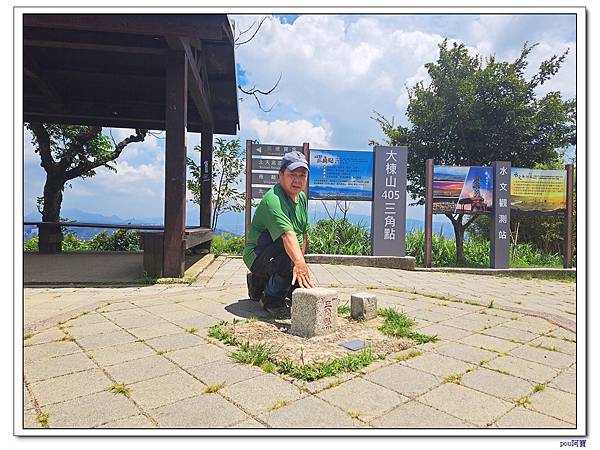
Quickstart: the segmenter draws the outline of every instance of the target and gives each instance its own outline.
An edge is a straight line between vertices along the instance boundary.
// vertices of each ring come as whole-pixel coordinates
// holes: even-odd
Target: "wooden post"
[[[433,192],[433,175],[434,159],[426,159],[426,174],[425,189],[426,193],[425,198],[425,237],[424,260],[424,267],[431,267],[432,263],[432,236]]]
[[[252,141],[250,140],[246,140],[246,187],[245,210],[245,231],[244,235],[247,236],[250,228],[251,222],[251,211],[252,189],[251,185],[252,179],[252,155],[251,151]]]
[[[212,155],[213,135],[212,130],[206,129],[201,134],[201,196],[200,219],[200,227],[212,228]]]
[[[566,191],[566,205],[565,236],[564,243],[565,241],[564,258],[564,268],[573,268],[573,211],[574,207],[573,196],[574,192],[573,179],[573,164],[568,164],[565,166],[567,175],[566,184],[567,182]]]
[[[165,191],[164,226],[163,267],[163,277],[182,277],[184,273],[184,249],[186,176],[186,139],[187,117],[187,58],[184,52],[176,51],[169,51],[167,57],[166,86],[166,110],[165,114],[166,124]]]

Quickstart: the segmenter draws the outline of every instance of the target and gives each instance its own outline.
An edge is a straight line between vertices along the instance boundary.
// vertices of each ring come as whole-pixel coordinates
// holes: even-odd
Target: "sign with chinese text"
[[[435,165],[433,173],[433,213],[472,214],[490,214],[493,207],[493,179],[492,168],[486,167],[453,166]]]
[[[296,151],[303,153],[303,146],[283,145],[263,144],[251,143],[251,150],[251,194],[253,199],[261,199],[268,190],[278,182],[278,173],[281,163],[284,154],[292,151]]]
[[[494,197],[493,202],[494,206],[490,229],[490,267],[498,269],[509,269],[510,231],[511,177],[511,163],[505,161],[497,162],[493,162],[494,180],[493,192]]]
[[[374,150],[374,161],[373,198],[371,215],[372,253],[376,256],[405,256],[406,189],[407,167],[407,147],[398,147],[376,146]]]
[[[329,150],[310,149],[310,168],[309,199],[330,200],[365,201],[371,201],[373,194],[373,153],[365,151]]]
[[[531,213],[554,213],[563,212],[566,208],[566,170],[551,170],[516,168],[512,168],[511,175],[511,209]]]

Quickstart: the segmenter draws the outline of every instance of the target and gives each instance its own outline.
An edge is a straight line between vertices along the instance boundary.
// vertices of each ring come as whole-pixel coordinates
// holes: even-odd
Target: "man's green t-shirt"
[[[260,238],[261,246],[266,236],[270,237],[270,242],[274,241],[287,231],[295,231],[301,249],[303,245],[303,234],[308,232],[309,226],[307,206],[307,195],[303,192],[299,193],[295,202],[287,195],[280,185],[276,184],[273,188],[266,192],[254,214],[251,224],[243,254],[244,263],[250,269],[256,258],[256,249]]]

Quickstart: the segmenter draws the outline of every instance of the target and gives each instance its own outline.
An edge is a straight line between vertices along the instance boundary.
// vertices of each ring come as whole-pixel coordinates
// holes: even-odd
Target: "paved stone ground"
[[[265,316],[256,303],[246,299],[245,270],[241,259],[220,257],[190,286],[170,285],[124,288],[25,288],[25,328],[33,331],[24,342],[24,427],[41,427],[39,418],[46,418],[49,427],[168,428],[371,427],[398,428],[574,428],[576,424],[575,283],[443,273],[410,272],[387,269],[315,264],[309,266],[319,286],[336,288],[340,293],[340,304],[349,303],[350,293],[368,288],[377,293],[380,307],[394,307],[414,319],[420,332],[439,335],[440,341],[415,347],[423,354],[399,362],[393,354],[357,373],[306,383],[288,380],[255,367],[234,363],[228,355],[232,348],[206,338],[207,327],[221,320]],[[106,389],[115,384],[125,384],[127,393],[112,393]],[[217,392],[206,393],[206,388],[221,385]],[[445,380],[451,375],[458,384]]]

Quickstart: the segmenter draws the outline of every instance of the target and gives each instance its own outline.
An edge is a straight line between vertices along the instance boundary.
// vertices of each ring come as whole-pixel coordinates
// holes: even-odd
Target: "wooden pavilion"
[[[233,32],[226,15],[200,14],[24,14],[23,19],[23,92],[24,122],[36,122],[166,130],[164,229],[162,237],[162,276],[181,277],[184,273],[186,188],[186,131],[201,132],[202,197],[200,227],[211,228],[211,179],[213,134],[236,135],[239,126]]]

